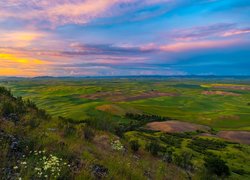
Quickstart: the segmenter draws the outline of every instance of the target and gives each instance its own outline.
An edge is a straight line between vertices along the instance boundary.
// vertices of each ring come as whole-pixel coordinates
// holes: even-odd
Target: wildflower
[[[111,142],[112,149],[117,150],[123,150],[124,148],[120,141],[118,140],[114,140],[116,141]]]
[[[12,168],[17,169],[18,169],[18,166],[15,166]]]

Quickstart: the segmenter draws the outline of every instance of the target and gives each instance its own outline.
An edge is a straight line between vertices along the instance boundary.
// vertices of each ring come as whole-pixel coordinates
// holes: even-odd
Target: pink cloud
[[[222,36],[225,37],[237,35],[250,33],[250,29],[245,29],[241,30],[235,30],[223,33]]]
[[[0,7],[4,7],[3,8],[0,13],[0,18],[4,19],[9,17],[14,18],[32,21],[37,24],[40,21],[47,21],[51,23],[51,26],[55,26],[67,24],[84,24],[89,22],[96,18],[109,17],[115,16],[126,12],[132,10],[141,6],[150,5],[160,3],[169,2],[173,0],[160,0],[152,1],[148,0],[144,1],[136,0],[77,0],[48,0],[38,1],[16,0],[12,0],[4,4],[0,3]],[[127,5],[129,6],[119,6],[123,4]]]
[[[233,45],[239,43],[239,40],[227,40],[223,41],[221,40],[219,41],[207,41],[183,42],[179,42],[171,44],[160,46],[159,50],[166,51],[175,52],[191,50],[196,49],[205,49],[214,48],[225,47]]]

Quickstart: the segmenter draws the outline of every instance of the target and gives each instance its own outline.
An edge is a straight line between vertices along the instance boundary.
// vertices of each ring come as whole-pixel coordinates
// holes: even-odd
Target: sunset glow
[[[0,76],[80,76],[147,75],[250,75],[250,53],[250,2],[243,0],[200,0],[196,1],[176,0],[99,0],[95,1],[89,0],[45,0],[41,1],[35,0],[31,1],[23,0],[2,0],[0,4]]]

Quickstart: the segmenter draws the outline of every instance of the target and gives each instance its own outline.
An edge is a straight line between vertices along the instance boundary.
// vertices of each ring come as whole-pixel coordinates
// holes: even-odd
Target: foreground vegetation
[[[230,96],[225,97],[216,95],[209,100],[211,109],[207,108],[210,118],[215,118],[220,112],[212,116],[208,111],[213,109],[216,99],[223,100],[231,110],[225,109],[225,124],[221,124],[202,122],[212,127],[207,133],[211,136],[205,136],[203,131],[198,130],[193,132],[167,133],[151,130],[145,127],[147,123],[159,121],[183,120],[178,117],[187,116],[171,111],[171,107],[175,102],[177,106],[179,96],[159,97],[113,102],[104,98],[93,99],[75,98],[82,95],[83,91],[90,94],[97,91],[105,91],[101,88],[112,88],[112,80],[106,81],[98,86],[93,84],[88,88],[80,88],[85,82],[67,82],[70,87],[59,85],[65,83],[61,80],[37,80],[31,81],[24,80],[15,82],[2,82],[5,86],[13,88],[13,93],[19,97],[13,96],[12,92],[2,86],[0,90],[0,177],[17,179],[21,177],[23,179],[125,179],[244,179],[250,179],[250,146],[223,140],[215,136],[219,129],[245,129],[240,123],[246,121],[241,116],[234,124],[230,124],[231,120],[227,121],[228,115],[232,116],[240,112],[247,114],[247,102],[245,109],[234,111],[234,106],[231,102],[244,104],[248,99],[241,99],[250,95],[244,90],[233,90],[243,95],[237,100]],[[199,93],[202,87],[181,85],[181,90],[183,99],[189,95],[199,94],[195,101],[199,102],[203,98]],[[122,89],[134,87],[140,84],[147,91],[155,91],[166,83],[162,82],[153,89],[143,82],[130,82],[124,82]],[[175,98],[172,105],[168,105],[169,111],[163,111],[165,103],[169,103],[168,98]],[[142,103],[148,107],[145,103],[152,102],[152,109],[140,108]],[[198,114],[203,111],[194,105],[190,115],[194,110]],[[176,90],[176,84],[172,83],[173,89],[169,88],[168,92]],[[39,108],[46,107],[52,115],[45,110]],[[33,103],[34,99],[39,105]],[[148,81],[150,85],[154,81]],[[19,96],[24,94],[25,98]],[[112,103],[111,107],[106,105]],[[60,105],[64,104],[64,109]],[[199,121],[187,119],[189,121]],[[99,105],[103,108],[98,109]],[[167,83],[169,87],[171,82]],[[249,125],[247,120],[245,124]],[[28,97],[32,98],[31,102]],[[160,103],[164,103],[161,107]]]

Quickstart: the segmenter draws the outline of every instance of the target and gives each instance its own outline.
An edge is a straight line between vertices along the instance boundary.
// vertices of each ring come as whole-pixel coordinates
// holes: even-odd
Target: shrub
[[[84,138],[89,141],[92,141],[95,136],[95,133],[93,129],[87,126],[85,126],[84,129]]]
[[[76,129],[73,125],[69,124],[67,124],[67,125],[64,129],[64,136],[67,137],[74,135],[76,133]]]
[[[171,163],[173,160],[173,150],[171,149],[167,149],[164,155],[163,156],[163,161],[169,163]]]
[[[158,154],[161,150],[162,149],[160,145],[159,144],[155,142],[152,142],[146,145],[146,150],[150,152],[153,156],[157,156]]]
[[[33,129],[39,126],[40,125],[40,121],[37,119],[33,118],[29,121],[29,125],[31,129]]]
[[[13,96],[12,95],[11,91],[4,87],[0,87],[0,95],[5,95],[11,97],[9,96]]]
[[[4,117],[8,117],[9,114],[15,113],[15,109],[13,105],[11,105],[13,104],[7,101],[5,102],[3,102],[1,109],[1,113]]]
[[[172,146],[179,148],[181,147],[181,144],[183,140],[183,138],[173,135],[169,134],[163,134],[165,135],[161,135],[160,140],[169,145]]]
[[[115,132],[115,127],[116,129],[117,123],[113,121],[112,120],[112,119],[104,117],[103,119],[94,117],[93,118],[85,120],[86,123],[91,127],[95,129],[107,131],[111,132]]]
[[[230,171],[228,166],[227,166],[225,161],[216,156],[210,156],[205,159],[205,163],[204,165],[211,174],[216,174],[216,175],[221,177],[225,177],[230,175]]]
[[[174,163],[180,167],[188,171],[194,170],[193,169],[193,162],[192,164],[193,154],[191,153],[186,151],[184,152],[183,152],[179,155],[175,154],[174,157]]]
[[[130,148],[135,152],[137,152],[139,149],[140,148],[140,144],[139,144],[138,140],[134,140],[130,141]]]
[[[138,121],[146,123],[146,122],[161,121],[171,120],[172,119],[168,117],[164,117],[156,115],[139,114],[127,113],[126,113],[125,116],[126,118],[131,119],[138,120]]]
[[[206,153],[207,151],[205,150],[209,149],[214,150],[219,150],[224,148],[228,145],[225,142],[217,140],[213,140],[200,138],[197,138],[193,139],[191,143],[187,144],[189,145],[187,146],[195,151],[202,153]]]

